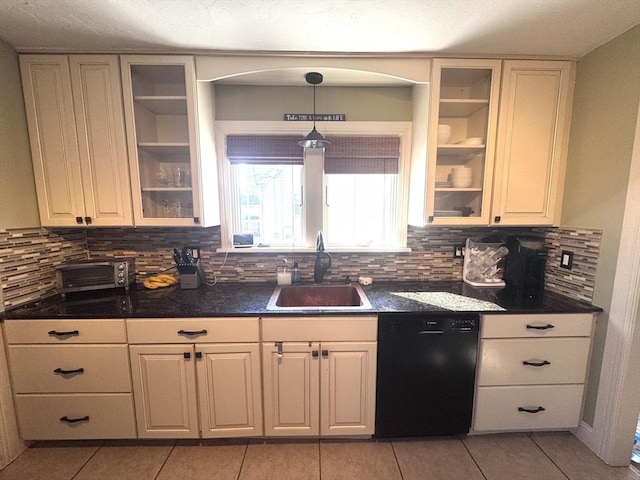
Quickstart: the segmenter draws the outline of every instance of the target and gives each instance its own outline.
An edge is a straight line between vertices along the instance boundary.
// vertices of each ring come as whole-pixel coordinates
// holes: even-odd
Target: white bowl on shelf
[[[471,186],[473,182],[473,172],[471,168],[465,167],[453,167],[450,176],[451,185],[455,188],[467,188]]]
[[[437,136],[437,143],[440,144],[447,144],[449,141],[451,135],[452,127],[449,125],[444,124],[440,124],[438,125]]]

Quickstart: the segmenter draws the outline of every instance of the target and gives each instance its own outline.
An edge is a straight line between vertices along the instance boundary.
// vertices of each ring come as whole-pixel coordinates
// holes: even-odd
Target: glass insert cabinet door
[[[194,87],[195,79],[193,58],[184,56],[124,56],[120,58],[125,92],[125,111],[129,141],[129,153],[135,216],[137,225],[186,226],[199,224],[198,177],[196,130]]]
[[[433,61],[432,80],[432,95],[429,132],[429,144],[427,216],[430,224],[488,224],[489,220],[494,151],[501,62],[497,60],[480,61],[451,59],[445,60],[437,59]]]

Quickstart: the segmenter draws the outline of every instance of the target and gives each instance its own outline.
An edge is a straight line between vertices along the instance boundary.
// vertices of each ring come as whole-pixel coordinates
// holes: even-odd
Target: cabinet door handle
[[[183,354],[183,358],[186,359],[190,359],[191,357],[191,353],[189,352],[184,352]]]
[[[83,222],[83,218],[81,216],[78,216],[76,217],[75,218],[77,224],[82,224]]]
[[[69,331],[59,332],[55,330],[52,330],[48,332],[49,335],[58,336],[56,337],[72,336],[76,336],[80,335],[78,330]]]
[[[88,216],[84,217],[84,220],[87,225],[91,224],[92,222],[92,218]]]
[[[495,216],[494,218],[494,222],[496,223],[500,223],[501,219],[501,216]]]
[[[180,335],[196,336],[197,335],[205,335],[207,334],[207,330],[205,329],[198,331],[192,331],[182,330],[182,329],[177,332]]]
[[[72,423],[76,423],[85,421],[89,421],[90,417],[86,416],[78,418],[70,418],[66,416],[64,416],[59,419],[61,422]]]
[[[319,356],[319,352],[317,350],[313,350],[311,353],[313,358],[317,358]]]
[[[60,368],[56,368],[53,372],[58,374],[67,375],[79,373],[84,373],[84,368],[80,368],[72,370],[65,370]]]
[[[323,357],[328,357],[329,353],[329,351],[325,349],[324,348],[321,352]]]
[[[196,224],[200,224],[200,218],[198,217],[193,217],[194,223]]]
[[[544,407],[540,406],[534,409],[532,408],[518,407],[518,411],[521,412],[531,413],[533,414],[545,411],[546,410]]]
[[[551,324],[543,325],[535,325],[527,324],[526,327],[527,329],[542,330],[552,329],[556,327],[555,326]]]
[[[201,359],[202,357],[202,352],[196,352],[195,355],[196,359]]]
[[[551,363],[550,362],[546,360],[539,362],[528,361],[524,360],[526,361],[522,361],[522,364],[528,366],[541,367],[547,365],[551,365]]]

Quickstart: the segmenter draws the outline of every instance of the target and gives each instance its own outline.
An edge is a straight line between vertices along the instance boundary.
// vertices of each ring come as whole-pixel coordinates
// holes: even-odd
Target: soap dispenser
[[[300,284],[301,282],[301,278],[299,266],[297,260],[294,260],[293,267],[291,274],[291,278],[292,284]]]

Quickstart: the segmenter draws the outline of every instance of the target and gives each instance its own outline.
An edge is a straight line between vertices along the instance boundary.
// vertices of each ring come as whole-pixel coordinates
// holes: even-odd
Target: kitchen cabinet
[[[503,62],[501,94],[499,114],[491,221],[500,225],[558,225],[560,218],[568,142],[569,128],[575,71],[573,62],[563,61],[523,61],[511,60]]]
[[[255,318],[195,318],[191,319],[127,319],[138,434],[139,438],[177,438],[257,436],[262,435],[262,419],[259,340],[259,320]]]
[[[136,225],[157,226],[207,226],[219,224],[219,213],[217,193],[217,170],[215,157],[209,154],[216,151],[210,144],[213,140],[213,99],[208,84],[198,85],[195,78],[194,58],[190,56],[122,56],[121,60],[126,124],[128,139],[134,214]],[[201,158],[201,152],[209,152],[206,158]],[[202,97],[198,106],[198,96]]]
[[[594,319],[592,314],[532,314],[528,315],[483,315],[482,324],[473,427],[476,432],[491,431],[523,431],[543,429],[565,429],[577,427],[580,421],[585,382],[589,360]]]
[[[124,320],[92,319],[88,320],[7,320],[4,325],[8,346],[8,358],[21,437],[26,440],[54,440],[110,438],[136,438],[136,433],[126,332]]]
[[[373,316],[349,317],[271,317],[263,318],[263,343],[262,347],[265,425],[265,436],[314,436],[369,435],[374,434],[375,410],[376,347],[377,318]]]
[[[501,66],[500,60],[433,59],[432,68],[431,101],[429,109],[428,155],[426,177],[427,191],[424,200],[425,223],[442,224],[487,225],[489,221],[491,190],[493,178],[493,165]],[[440,125],[446,125],[449,133],[438,135]],[[458,173],[466,178],[457,178]]]
[[[131,226],[133,222],[119,67],[116,55],[20,55],[20,65],[41,224],[45,226]]]

